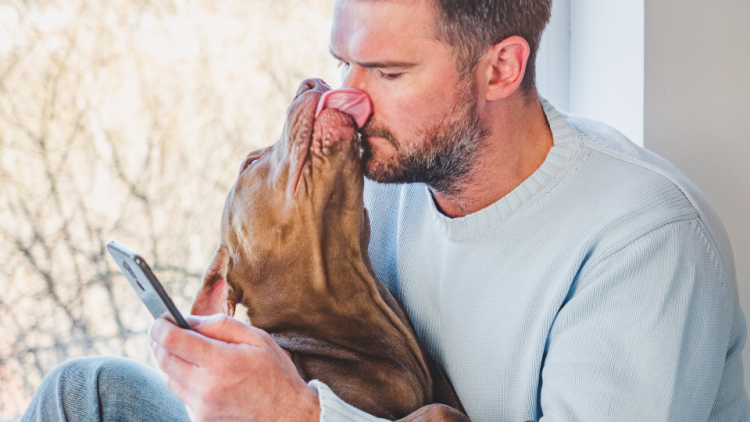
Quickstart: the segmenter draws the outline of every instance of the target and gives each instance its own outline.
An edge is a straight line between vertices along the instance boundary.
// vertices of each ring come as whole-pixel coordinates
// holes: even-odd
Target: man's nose
[[[354,65],[352,65],[349,70],[342,75],[342,88],[355,88],[365,92],[367,92],[367,69]]]

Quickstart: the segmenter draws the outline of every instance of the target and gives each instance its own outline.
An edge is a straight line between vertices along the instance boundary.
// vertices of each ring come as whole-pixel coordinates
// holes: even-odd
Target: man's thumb
[[[240,344],[248,344],[260,347],[265,347],[266,340],[258,335],[259,329],[249,326],[226,315],[220,314],[215,314],[207,317],[199,316],[189,316],[187,320],[191,327],[197,332],[209,338],[227,343]]]

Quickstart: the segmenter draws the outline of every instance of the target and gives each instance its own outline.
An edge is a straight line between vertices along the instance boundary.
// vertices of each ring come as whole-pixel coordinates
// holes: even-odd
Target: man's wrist
[[[310,422],[319,422],[321,411],[319,398],[317,390],[307,385],[303,394],[303,399],[301,400],[300,415],[300,419],[296,419],[298,420]]]

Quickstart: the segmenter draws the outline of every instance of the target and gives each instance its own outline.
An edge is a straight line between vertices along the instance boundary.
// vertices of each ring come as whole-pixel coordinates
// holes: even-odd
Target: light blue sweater
[[[384,185],[368,182],[364,193],[372,224],[370,254],[377,275],[404,305],[423,344],[447,373],[472,421],[697,421],[749,421],[750,416],[740,354],[746,339],[746,323],[739,305],[732,254],[726,233],[706,199],[685,176],[665,160],[637,146],[607,125],[560,113],[544,100],[544,109],[554,137],[554,145],[542,166],[511,193],[486,209],[462,218],[450,219],[438,212],[425,185]],[[343,403],[322,383],[311,381],[321,397],[322,421],[377,420]]]

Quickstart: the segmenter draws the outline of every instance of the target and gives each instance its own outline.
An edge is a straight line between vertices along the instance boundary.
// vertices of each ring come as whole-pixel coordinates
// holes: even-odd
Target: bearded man
[[[603,124],[563,114],[536,93],[533,61],[552,6],[550,0],[337,0],[330,47],[343,69],[343,86],[364,90],[372,100],[373,116],[360,133],[367,181],[364,198],[371,220],[370,256],[377,276],[405,306],[421,342],[446,372],[472,421],[594,421],[603,420],[748,421],[749,413],[740,355],[746,339],[745,319],[739,306],[732,253],[722,225],[702,195],[677,169]],[[305,385],[279,348],[252,328],[204,318],[200,323],[209,340],[195,339],[162,319],[151,329],[154,350],[167,377],[169,389],[195,412],[194,419],[368,421],[376,419],[347,405],[318,380]],[[182,406],[153,374],[129,361],[83,360],[52,373],[43,387],[56,393],[37,394],[27,419],[49,413],[77,415],[110,410],[148,420],[186,419]],[[196,379],[187,379],[172,362],[188,353],[212,356],[215,365]],[[73,380],[82,385],[104,373],[109,382],[99,381],[99,390],[59,386]],[[226,343],[250,343],[262,351],[248,356]],[[79,391],[81,405],[76,408],[69,391]]]

